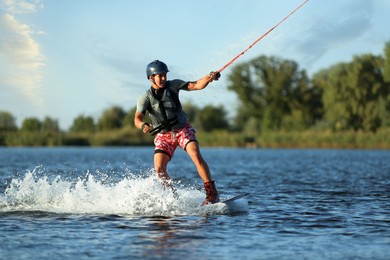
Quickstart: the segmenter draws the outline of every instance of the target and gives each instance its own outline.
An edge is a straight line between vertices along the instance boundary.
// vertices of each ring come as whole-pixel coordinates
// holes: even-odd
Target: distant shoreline
[[[378,130],[376,133],[368,132],[355,132],[351,131],[339,132],[307,130],[300,132],[296,131],[292,132],[270,132],[258,134],[246,134],[224,130],[209,132],[201,132],[197,134],[198,139],[203,147],[229,147],[252,148],[316,148],[339,149],[390,149],[390,128]],[[153,136],[146,135],[137,129],[121,129],[113,131],[90,133],[81,133],[77,134],[71,133],[29,132],[0,132],[0,147],[65,147],[69,146],[80,147],[139,146],[148,146],[153,145]]]

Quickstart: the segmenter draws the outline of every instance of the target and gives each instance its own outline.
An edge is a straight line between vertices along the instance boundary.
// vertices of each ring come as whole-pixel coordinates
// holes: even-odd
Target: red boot
[[[215,186],[215,182],[213,181],[209,181],[211,182],[206,182],[204,183],[204,187],[206,194],[206,198],[203,202],[203,205],[211,204],[216,203],[220,201],[219,197],[218,192]]]

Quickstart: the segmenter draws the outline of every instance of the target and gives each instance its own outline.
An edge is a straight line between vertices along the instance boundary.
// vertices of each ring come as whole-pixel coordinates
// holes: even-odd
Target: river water
[[[0,148],[0,259],[236,259],[390,259],[390,151],[374,150],[258,149],[204,148],[202,152],[211,169],[222,199],[244,192],[250,192],[248,196],[235,202],[232,208],[222,204],[205,207],[200,206],[204,198],[201,181],[187,154],[178,149],[168,169],[179,195],[178,199],[156,179],[153,170],[153,147],[128,148]]]

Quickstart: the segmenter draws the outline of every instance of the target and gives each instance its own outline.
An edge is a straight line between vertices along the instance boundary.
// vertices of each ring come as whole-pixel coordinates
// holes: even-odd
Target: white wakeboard
[[[250,194],[251,193],[242,193],[235,196],[227,198],[228,199],[224,199],[220,202],[223,204],[227,207],[229,213],[237,213],[248,212],[249,208],[248,202],[246,199],[242,199],[246,196]]]
[[[203,212],[201,213],[206,215],[221,214],[233,214],[237,213],[248,212],[249,208],[248,207],[248,201],[243,199],[244,200],[239,200],[246,196],[250,194],[251,193],[242,193],[229,198],[223,199],[219,202],[212,204],[208,204],[202,207]]]
[[[221,203],[225,203],[237,200],[242,198],[250,194],[251,193],[243,193],[238,195],[225,199],[220,201]]]

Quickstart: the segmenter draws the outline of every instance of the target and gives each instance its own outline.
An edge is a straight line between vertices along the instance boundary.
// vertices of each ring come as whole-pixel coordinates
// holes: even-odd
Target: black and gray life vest
[[[178,96],[178,91],[167,86],[166,88],[159,91],[163,91],[162,94],[157,94],[153,88],[149,89],[147,93],[149,99],[150,105],[147,110],[152,121],[153,127],[151,134],[155,134],[161,132],[167,132],[175,129],[179,129],[184,127],[187,121],[187,116],[183,110]]]

